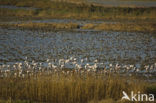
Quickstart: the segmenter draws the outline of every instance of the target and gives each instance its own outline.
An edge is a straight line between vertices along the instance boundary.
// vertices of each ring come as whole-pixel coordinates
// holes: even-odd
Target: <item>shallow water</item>
[[[112,63],[127,64],[135,64],[136,66],[140,66],[143,64],[154,64],[156,60],[156,38],[151,36],[150,34],[137,33],[121,32],[109,32],[85,31],[69,32],[71,31],[50,32],[32,31],[24,30],[24,31],[16,29],[0,29],[0,62],[1,64],[5,63],[16,62],[20,62],[25,60],[25,56],[26,58],[27,56],[29,61],[35,60],[33,61],[40,61],[44,62],[48,59],[55,59],[57,60],[62,58],[67,59],[71,57],[79,58],[77,59],[80,60],[84,58],[88,58],[87,60],[91,63],[97,58],[98,62],[102,62],[106,64]]]
[[[86,0],[93,3],[96,3],[108,6],[117,6],[115,7],[120,6],[130,6],[145,7],[156,7],[156,1],[138,1],[140,0],[137,1],[125,0],[126,1],[122,0]]]
[[[18,9],[31,10],[35,10],[39,8],[29,7],[19,7],[11,5],[0,5],[0,8],[13,9]]]
[[[98,24],[102,23],[113,24],[118,23],[113,21],[109,21],[95,20],[83,20],[69,19],[47,19],[45,20],[31,20],[31,22],[38,23],[71,23],[69,22],[74,23],[76,23],[80,25],[89,24],[89,23]]]
[[[75,23],[81,26],[85,25],[86,24],[99,24],[103,23],[110,24],[114,24],[119,23],[114,21],[109,21],[95,20],[84,20],[70,19],[42,19],[44,20],[40,19],[38,20],[32,20],[28,21],[30,20],[24,21],[3,21],[5,22],[1,21],[0,23],[12,24],[25,23],[30,23],[28,22],[37,23]]]

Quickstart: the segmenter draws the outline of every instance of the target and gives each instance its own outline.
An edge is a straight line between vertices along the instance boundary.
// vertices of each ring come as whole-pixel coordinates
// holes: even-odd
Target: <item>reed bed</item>
[[[125,92],[130,93],[130,91],[135,91],[135,92],[139,91],[145,93],[149,92],[147,90],[149,84],[146,82],[132,78],[132,77],[126,78],[128,77],[121,77],[117,75],[107,74],[109,75],[100,75],[92,74],[82,75],[74,73],[74,72],[68,75],[63,74],[60,72],[61,73],[47,75],[46,73],[44,74],[36,74],[35,76],[27,77],[28,78],[12,77],[0,78],[0,99],[3,100],[15,101],[16,100],[26,101],[30,103],[34,102],[39,103],[99,103],[109,103],[107,102],[114,103],[128,103],[125,101],[121,101],[122,93],[122,91],[127,91]],[[155,88],[155,85],[151,87]]]

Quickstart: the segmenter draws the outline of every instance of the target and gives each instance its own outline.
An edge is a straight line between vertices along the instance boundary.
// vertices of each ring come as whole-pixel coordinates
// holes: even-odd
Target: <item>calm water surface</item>
[[[150,1],[146,0],[147,1],[141,0],[143,1],[139,0],[134,1],[136,0],[86,0],[89,2],[101,4],[107,6],[117,6],[115,7],[120,6],[130,6],[145,7],[156,7],[156,1],[152,1],[148,0]]]

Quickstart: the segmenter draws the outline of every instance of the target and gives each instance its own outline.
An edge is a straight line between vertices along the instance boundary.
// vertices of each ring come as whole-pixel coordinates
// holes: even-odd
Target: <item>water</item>
[[[150,35],[153,35],[151,34],[138,33],[126,32],[108,32],[102,31],[104,32],[90,31],[75,31],[70,32],[70,31],[51,32],[31,31],[27,30],[9,29],[0,29],[0,62],[1,64],[5,63],[16,62],[20,62],[25,60],[25,57],[28,57],[28,61],[44,62],[48,59],[69,59],[70,57],[74,57],[78,59],[79,60],[86,58],[91,63],[97,58],[98,62],[102,62],[106,64],[112,63],[127,64],[134,64],[138,66],[145,64],[154,64],[156,60],[156,38]]]
[[[13,9],[17,9],[30,10],[35,10],[40,8],[28,7],[19,7],[11,5],[0,5],[0,8]]]
[[[86,24],[99,24],[103,23],[108,24],[115,24],[119,22],[115,21],[109,21],[95,20],[83,20],[69,19],[42,19],[44,20],[41,19],[39,20],[32,20],[28,21],[30,20],[24,21],[3,21],[5,22],[1,21],[0,23],[12,24],[25,23],[31,23],[29,22],[36,23],[75,23],[81,26],[85,25]]]
[[[89,2],[101,4],[107,6],[117,6],[115,7],[122,6],[126,6],[127,8],[127,6],[142,7],[156,7],[156,1],[138,1],[140,0],[137,1],[125,0],[126,1],[122,0],[86,0]]]
[[[113,21],[109,21],[95,20],[83,20],[69,19],[46,19],[44,20],[31,20],[31,22],[38,23],[71,23],[69,22],[74,23],[76,23],[80,25],[89,24],[89,23],[96,24],[105,23],[110,24],[114,24],[118,22]]]

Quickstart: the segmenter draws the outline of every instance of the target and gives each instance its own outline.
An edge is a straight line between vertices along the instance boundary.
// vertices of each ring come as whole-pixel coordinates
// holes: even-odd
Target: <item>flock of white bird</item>
[[[0,77],[10,77],[8,76],[21,77],[32,76],[37,74],[48,73],[46,74],[58,73],[69,74],[78,73],[82,74],[95,73],[105,74],[110,73],[120,73],[133,74],[131,73],[138,74],[146,74],[155,75],[156,73],[156,63],[155,63],[151,65],[144,65],[144,66],[139,68],[134,65],[128,65],[110,64],[106,65],[103,63],[99,63],[98,60],[94,60],[93,62],[88,62],[88,60],[87,58],[79,60],[77,58],[71,57],[69,59],[65,59],[53,60],[47,59],[46,62],[34,62],[36,61],[29,62],[26,60],[23,62],[18,62],[10,64],[4,64],[0,65]]]

